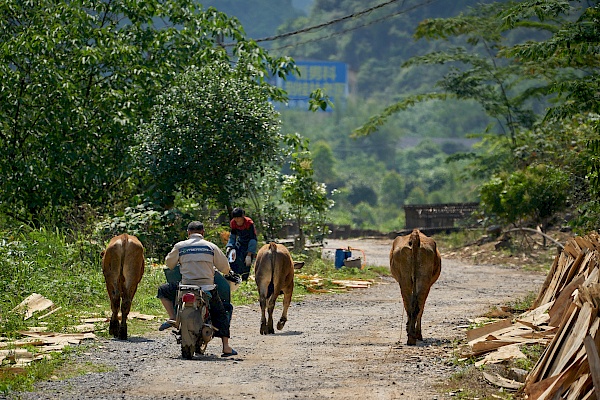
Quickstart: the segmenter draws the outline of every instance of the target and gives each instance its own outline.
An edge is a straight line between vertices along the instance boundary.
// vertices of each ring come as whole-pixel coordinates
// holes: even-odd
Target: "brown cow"
[[[112,314],[109,327],[109,333],[115,337],[123,340],[127,340],[127,327],[126,322],[137,287],[144,273],[144,250],[143,246],[136,236],[126,234],[122,234],[112,238],[109,243],[105,251],[102,252],[102,260],[103,272],[111,305]],[[121,322],[119,325],[118,313],[121,308]]]
[[[414,229],[411,234],[397,237],[394,241],[390,253],[390,267],[392,275],[399,284],[404,305],[408,318],[407,327],[408,345],[415,345],[417,340],[422,340],[421,320],[426,300],[431,287],[439,277],[441,272],[441,256],[434,240],[421,233],[418,229]]]
[[[284,245],[272,242],[261,247],[257,254],[255,266],[255,280],[257,285],[261,310],[261,321],[260,334],[274,334],[273,321],[273,312],[277,298],[280,294],[284,294],[282,315],[277,325],[278,330],[282,330],[287,320],[287,312],[291,302],[294,285],[294,269],[301,269],[305,262],[294,262],[289,251]],[[268,322],[265,315],[265,309],[268,309]]]

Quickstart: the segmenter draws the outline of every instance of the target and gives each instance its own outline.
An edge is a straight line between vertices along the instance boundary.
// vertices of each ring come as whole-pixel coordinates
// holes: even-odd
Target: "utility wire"
[[[329,35],[307,40],[302,42],[271,48],[270,51],[281,50],[290,47],[295,47],[314,42],[332,38],[332,37],[337,36],[368,26],[372,25],[397,16],[403,14],[405,14],[418,8],[437,2],[439,0],[430,0],[423,3],[415,5],[406,9],[393,13],[372,21],[350,28],[337,32],[332,33]]]
[[[324,23],[294,31],[281,34],[256,40],[256,42],[270,41],[287,37],[302,33],[308,32],[328,26],[350,19],[360,17],[360,16],[371,12],[377,9],[382,8],[400,0],[391,0],[361,11],[338,18]],[[403,4],[405,0],[402,0]]]
[[[275,40],[303,33],[305,33],[338,23],[346,20],[362,16],[362,15],[367,14],[377,9],[382,8],[390,4],[400,1],[401,0],[391,0],[358,12],[354,13],[320,24],[294,31],[268,37],[257,39],[254,41],[258,43],[262,42]],[[226,47],[234,45],[234,43],[227,43],[227,44],[222,45]],[[405,0],[402,0],[403,4]]]

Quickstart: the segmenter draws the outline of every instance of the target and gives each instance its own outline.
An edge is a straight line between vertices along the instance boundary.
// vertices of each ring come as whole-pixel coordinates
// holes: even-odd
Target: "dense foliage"
[[[155,97],[169,87],[176,76],[192,65],[201,66],[211,62],[236,60],[249,76],[258,80],[270,73],[284,76],[295,68],[290,58],[274,59],[254,42],[246,40],[239,22],[212,8],[201,9],[194,0],[147,1],[143,2],[82,0],[67,2],[42,1],[33,3],[9,0],[0,4],[0,118],[1,122],[0,145],[4,150],[0,163],[0,211],[23,221],[56,223],[73,209],[88,203],[96,210],[126,201],[139,190],[131,171],[130,149],[139,123],[150,118]],[[279,99],[284,94],[272,87],[269,96]],[[227,49],[217,44],[225,38],[230,42]]]
[[[137,136],[138,145],[132,150],[139,160],[138,165],[148,179],[147,189],[154,196],[161,196],[160,203],[171,205],[176,192],[188,193],[206,201],[212,200],[226,209],[231,209],[240,198],[246,197],[241,185],[269,166],[283,163],[280,148],[284,144],[281,136],[278,115],[269,101],[269,94],[262,85],[248,77],[243,70],[233,69],[226,63],[211,63],[199,69],[191,68],[175,80],[171,87],[157,98],[150,121],[142,125]]]
[[[385,230],[401,228],[403,203],[477,201],[479,184],[488,179],[557,162],[560,145],[570,142],[567,128],[578,132],[574,155],[557,166],[571,178],[567,205],[579,207],[579,226],[593,226],[598,209],[597,70],[597,6],[595,2],[535,1],[484,3],[466,0],[440,6],[430,2],[358,2],[354,0],[314,1],[307,15],[292,7],[299,2],[287,1],[267,9],[260,0],[245,3],[219,2],[216,9],[187,0],[152,1],[143,3],[80,1],[64,3],[7,1],[0,7],[1,23],[0,113],[3,121],[0,142],[7,152],[0,162],[0,212],[25,222],[61,224],[80,223],[98,212],[110,216],[143,205],[143,219],[162,221],[165,208],[199,201],[206,216],[210,207],[220,211],[236,203],[248,206],[271,237],[291,210],[280,191],[262,188],[281,189],[289,164],[282,172],[280,162],[287,153],[282,137],[299,132],[310,139],[313,179],[326,185],[329,199],[335,200],[333,222]],[[352,72],[352,96],[345,105],[334,105],[334,112],[314,114],[284,110],[280,126],[265,100],[285,98],[285,94],[264,82],[270,72],[282,76],[294,71],[294,63],[288,56],[348,62]],[[255,37],[270,34],[283,20],[278,32],[299,32],[263,42],[269,53],[245,36],[249,24]],[[263,123],[245,118],[227,122],[227,112],[260,113]],[[212,164],[206,164],[206,148],[184,153],[201,136],[210,148]],[[225,123],[209,131],[199,113],[215,112],[213,118]],[[194,69],[205,85],[181,74]],[[465,137],[475,134],[479,142],[475,149]],[[217,65],[222,74],[210,74],[207,65]],[[240,86],[248,97],[239,97],[232,88]],[[252,155],[239,151],[243,146],[253,148]],[[217,97],[230,104],[219,109]],[[225,131],[241,141],[224,139]],[[251,17],[258,10],[269,18]],[[302,29],[323,23],[319,29]],[[313,109],[325,104],[317,99]],[[200,93],[215,100],[200,99]],[[406,139],[419,138],[407,145]]]
[[[479,7],[459,17],[424,20],[418,27],[415,37],[446,40],[463,37],[470,48],[459,46],[413,58],[405,63],[406,67],[421,64],[442,64],[447,72],[437,84],[439,91],[408,97],[388,107],[357,130],[357,134],[370,134],[386,123],[391,116],[420,102],[435,99],[448,101],[469,99],[478,103],[487,114],[497,121],[496,130],[502,134],[487,135],[482,154],[471,154],[473,172],[478,176],[493,178],[483,189],[484,210],[511,223],[548,223],[551,216],[571,205],[579,208],[579,215],[574,224],[594,230],[600,214],[593,215],[598,208],[598,104],[597,100],[598,52],[598,8],[595,4],[578,8],[566,1],[550,1],[541,6],[535,0],[516,3],[498,3]],[[586,149],[575,154],[572,165],[560,163],[560,171],[543,167],[557,160],[555,152],[538,151],[542,140],[547,150],[565,144],[564,136],[570,137],[573,143],[580,143],[572,131],[563,132],[575,123],[587,127],[576,132],[583,135]],[[548,39],[507,44],[508,34],[520,30],[543,31]],[[539,200],[520,189],[529,184],[536,186],[536,181],[545,181],[547,188],[538,187]],[[539,109],[540,103],[530,101],[538,98],[546,99],[547,107]],[[567,175],[574,184],[566,185]]]

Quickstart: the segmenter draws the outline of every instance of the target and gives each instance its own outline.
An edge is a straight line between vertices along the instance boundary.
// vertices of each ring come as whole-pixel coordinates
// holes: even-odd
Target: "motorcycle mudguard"
[[[194,346],[201,335],[201,330],[203,326],[203,322],[200,309],[196,309],[193,307],[185,307],[180,312],[180,329],[182,344],[182,346]]]

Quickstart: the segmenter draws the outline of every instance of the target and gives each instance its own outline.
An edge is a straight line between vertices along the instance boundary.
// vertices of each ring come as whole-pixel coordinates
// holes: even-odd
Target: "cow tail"
[[[411,308],[415,314],[414,316],[418,315],[418,303],[417,299],[418,291],[416,280],[417,272],[418,267],[419,269],[419,261],[420,239],[419,231],[415,230],[411,233],[412,253],[412,259],[411,278],[412,286],[413,290],[411,296],[411,302],[413,306]]]
[[[122,249],[120,257],[120,263],[119,270],[120,268],[119,274],[120,280],[122,280],[124,275],[123,272],[124,272],[124,268],[125,258],[127,250],[128,244],[128,234],[124,233],[122,236],[123,240],[122,241]]]
[[[267,297],[268,299],[274,292],[274,276],[275,266],[277,254],[277,246],[275,242],[271,242],[270,244],[271,260],[271,278],[270,282],[268,286]]]

